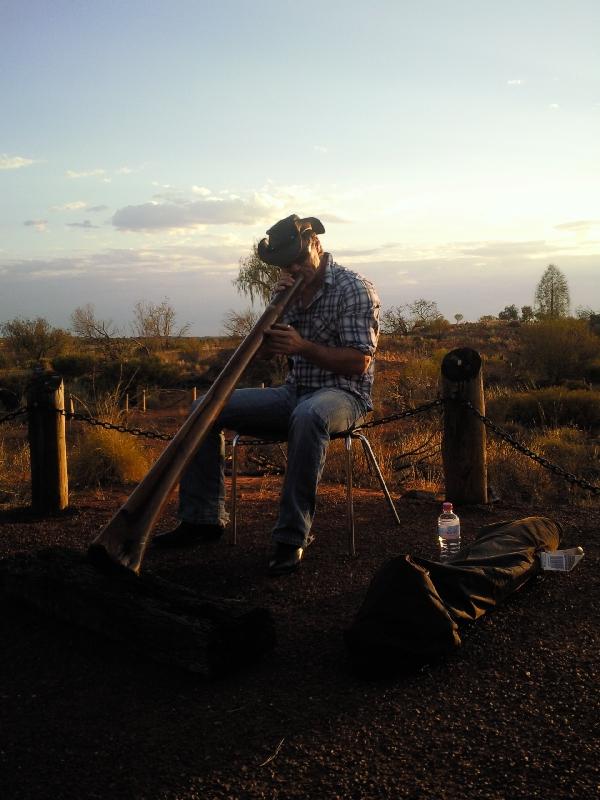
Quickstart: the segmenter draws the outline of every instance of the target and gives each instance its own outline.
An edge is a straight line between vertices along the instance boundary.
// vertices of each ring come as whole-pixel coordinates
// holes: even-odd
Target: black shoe
[[[268,574],[272,576],[287,574],[296,571],[300,566],[303,553],[303,548],[284,543],[278,542],[270,558],[268,568]]]
[[[156,535],[152,541],[152,546],[158,548],[168,548],[189,547],[204,542],[216,541],[223,535],[224,527],[219,524],[193,524],[182,520],[177,527],[164,533]]]

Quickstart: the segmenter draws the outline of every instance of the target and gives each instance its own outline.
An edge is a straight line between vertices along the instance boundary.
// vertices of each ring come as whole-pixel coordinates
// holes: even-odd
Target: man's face
[[[300,274],[304,275],[306,284],[310,283],[315,277],[320,264],[321,258],[315,243],[314,239],[311,239],[306,250],[304,251],[303,256],[299,261],[292,264],[288,267],[284,268],[284,272],[293,276]]]

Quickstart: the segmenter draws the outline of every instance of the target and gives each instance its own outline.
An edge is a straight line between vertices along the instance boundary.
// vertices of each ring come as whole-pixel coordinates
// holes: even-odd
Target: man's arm
[[[325,370],[342,375],[362,375],[368,368],[372,360],[371,356],[351,347],[335,347],[323,345],[304,339],[292,326],[277,324],[264,332],[268,338],[268,349],[272,354],[301,355],[308,361]]]

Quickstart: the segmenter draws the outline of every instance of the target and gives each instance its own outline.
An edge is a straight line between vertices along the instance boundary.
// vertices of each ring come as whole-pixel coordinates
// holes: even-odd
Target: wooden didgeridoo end
[[[88,547],[88,557],[92,564],[103,572],[128,570],[127,571],[139,574],[140,569],[146,547],[146,540],[141,540],[132,527],[126,510],[120,509],[103,531],[101,543],[97,540]]]

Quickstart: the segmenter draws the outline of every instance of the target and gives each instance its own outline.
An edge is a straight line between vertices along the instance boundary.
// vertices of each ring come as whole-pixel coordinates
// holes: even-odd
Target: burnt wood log
[[[275,645],[274,625],[270,612],[263,608],[251,608],[238,601],[203,597],[190,589],[154,576],[139,577],[126,568],[112,566],[110,570],[103,572],[94,567],[84,554],[64,548],[49,548],[33,554],[19,554],[0,561],[0,595],[18,600],[48,616],[88,629],[155,661],[176,666],[205,677],[216,677],[248,666]]]

